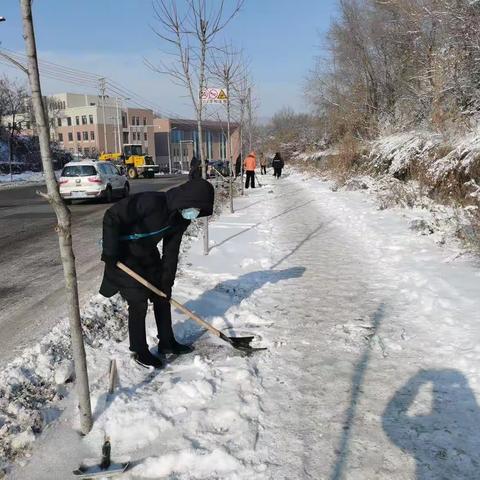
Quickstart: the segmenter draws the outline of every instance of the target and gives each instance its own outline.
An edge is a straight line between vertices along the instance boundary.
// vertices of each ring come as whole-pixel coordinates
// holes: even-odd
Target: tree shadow
[[[460,371],[452,369],[421,370],[397,391],[386,407],[382,419],[383,429],[391,441],[403,451],[413,455],[416,461],[416,480],[469,479],[479,478],[480,456],[480,409],[474,394],[465,377]],[[432,389],[426,393],[431,396],[431,404],[425,413],[424,403],[416,401],[426,387]],[[420,412],[409,414],[409,409],[420,409]]]
[[[263,224],[271,221],[289,213],[305,206],[315,201],[311,200],[306,202],[299,205],[296,205],[264,221],[259,222],[230,236],[223,240],[219,243],[211,247],[211,250],[218,248],[229,241]]]
[[[268,202],[277,198],[289,196],[293,195],[299,192],[304,190],[302,189],[291,189],[293,190],[286,191],[279,195],[275,195],[267,197],[267,198],[256,201],[242,207],[238,208],[235,209],[235,213],[240,211],[245,210],[253,206]],[[269,186],[271,185],[267,185],[265,186]]]
[[[302,277],[305,271],[305,267],[294,267],[282,270],[268,270],[249,272],[237,278],[220,282],[211,289],[204,292],[196,299],[188,301],[185,306],[199,315],[204,318],[223,317],[227,328],[234,328],[234,325],[227,321],[224,316],[231,307],[236,306],[249,297],[257,290],[261,288],[268,283],[274,284],[285,280]],[[184,341],[193,342],[197,340],[205,333],[204,329],[196,324],[193,320],[188,319],[182,322],[176,323],[175,328],[175,333]]]
[[[352,379],[352,386],[350,402],[349,406],[347,410],[339,446],[336,450],[338,451],[338,458],[334,466],[331,476],[331,480],[342,480],[344,469],[347,463],[352,429],[357,411],[358,402],[361,394],[366,372],[370,359],[371,351],[369,342],[366,346],[363,353],[355,367]],[[372,327],[369,339],[374,337],[377,333],[384,315],[384,304],[381,304],[374,313],[372,317]]]

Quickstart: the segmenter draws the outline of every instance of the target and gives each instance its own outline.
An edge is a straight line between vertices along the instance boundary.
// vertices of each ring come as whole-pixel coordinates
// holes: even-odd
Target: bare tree
[[[239,52],[234,50],[231,46],[227,46],[217,52],[219,53],[213,56],[209,70],[213,78],[218,80],[226,91],[227,136],[228,154],[230,169],[229,188],[230,212],[234,214],[233,193],[233,186],[234,164],[232,145],[231,132],[232,102],[232,97],[244,75],[244,63]]]
[[[82,433],[87,434],[92,428],[92,418],[86,358],[81,325],[75,259],[72,246],[71,215],[69,210],[61,198],[53,167],[48,125],[48,120],[45,110],[41,91],[33,19],[31,8],[31,0],[20,0],[23,28],[23,33],[28,61],[28,73],[31,92],[32,103],[36,118],[42,161],[48,194],[42,194],[50,203],[55,212],[57,219],[56,231],[58,235],[60,252],[63,266],[67,297],[67,302],[69,309],[70,329],[80,412],[80,424]]]
[[[244,0],[234,0],[229,12],[226,11],[225,0],[154,0],[153,4],[154,12],[159,28],[154,29],[155,34],[171,48],[172,62],[162,62],[157,66],[147,62],[151,68],[159,73],[169,75],[175,83],[185,88],[189,95],[196,114],[198,131],[197,153],[202,167],[202,177],[206,178],[206,166],[203,148],[203,136],[202,123],[205,105],[202,94],[207,87],[207,60],[210,53],[217,48],[215,44],[218,35],[236,15],[242,7]],[[208,230],[208,219],[205,217],[204,240],[204,254],[208,254],[209,249]]]
[[[26,110],[26,106],[27,92],[25,87],[4,77],[4,78],[0,80],[0,103],[2,104],[3,116],[8,116],[8,121],[4,127],[7,131],[8,136],[9,154],[9,168],[11,182],[13,179],[13,167],[12,169],[15,137],[21,133],[23,125],[22,122],[26,119],[20,114],[25,114]]]

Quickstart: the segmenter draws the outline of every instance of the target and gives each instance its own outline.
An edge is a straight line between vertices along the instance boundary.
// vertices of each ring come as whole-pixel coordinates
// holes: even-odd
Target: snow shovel
[[[266,347],[252,347],[251,343],[255,336],[237,337],[229,337],[202,319],[183,305],[171,297],[168,302],[196,322],[211,333],[229,344],[234,348],[249,353],[261,350],[266,350]],[[168,297],[160,290],[121,262],[117,262],[116,266],[146,287],[161,297],[166,298]]]
[[[110,440],[106,434],[104,434],[104,442],[102,446],[102,455],[101,462],[96,465],[87,466],[82,464],[77,470],[73,471],[74,476],[81,479],[108,478],[118,475],[126,471],[130,464],[130,462],[118,463],[111,463],[111,447]],[[115,386],[116,370],[116,361],[114,360],[110,360],[109,373],[109,387],[106,399],[106,403],[108,404],[109,396],[113,394]]]

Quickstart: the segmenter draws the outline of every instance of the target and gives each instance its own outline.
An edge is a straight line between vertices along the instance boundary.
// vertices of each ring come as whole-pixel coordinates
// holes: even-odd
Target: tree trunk
[[[13,157],[13,143],[12,138],[13,134],[13,130],[11,130],[9,136],[9,141],[8,146],[9,144],[9,167],[10,177],[10,181],[13,182],[13,173],[12,169]]]
[[[71,215],[60,195],[53,167],[49,139],[48,126],[42,99],[36,50],[36,45],[31,7],[31,0],[20,0],[23,25],[23,33],[28,59],[28,73],[34,111],[36,116],[41,156],[48,193],[47,197],[55,212],[58,223],[56,229],[58,235],[61,258],[63,266],[69,312],[70,329],[80,411],[80,426],[82,434],[87,434],[92,428],[92,419],[87,367],[81,324],[78,295],[78,289],[75,265],[75,260],[72,246],[71,223]]]
[[[233,194],[233,184],[234,164],[232,151],[231,140],[230,117],[230,90],[229,81],[226,82],[227,98],[227,139],[229,151],[228,155],[229,155],[230,172],[229,181],[229,191],[230,209],[230,213],[234,213]]]
[[[206,40],[202,37],[200,73],[199,84],[197,117],[198,129],[199,154],[201,165],[203,179],[207,180],[207,172],[206,165],[204,161],[203,148],[202,118],[203,110],[202,92],[205,87],[205,73],[206,51]],[[204,221],[203,250],[204,255],[208,255],[209,251],[209,240],[208,217],[204,217]],[[202,24],[202,30],[205,28]]]

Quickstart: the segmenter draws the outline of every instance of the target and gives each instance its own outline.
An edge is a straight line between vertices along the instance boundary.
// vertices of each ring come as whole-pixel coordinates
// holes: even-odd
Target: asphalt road
[[[58,237],[54,230],[56,218],[50,206],[36,192],[46,188],[37,185],[0,190],[0,368],[25,347],[33,343],[50,329],[58,320],[67,315],[63,288],[64,282],[58,247]],[[97,292],[104,265],[99,261],[101,232],[103,214],[110,204],[89,201],[74,204],[70,207],[72,212],[73,240],[81,301],[87,300],[93,293]],[[183,176],[166,176],[153,179],[139,179],[131,182],[131,194],[146,191],[162,191],[183,183],[187,178]]]

